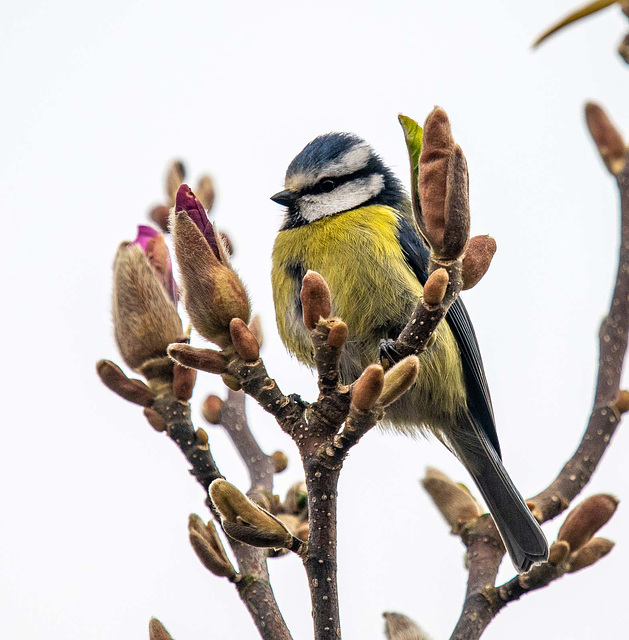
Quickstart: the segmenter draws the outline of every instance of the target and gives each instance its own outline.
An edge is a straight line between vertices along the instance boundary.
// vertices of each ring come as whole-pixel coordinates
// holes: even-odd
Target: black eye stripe
[[[299,193],[300,196],[308,194],[314,195],[329,192],[341,185],[359,178],[366,177],[377,173],[371,165],[371,162],[367,166],[353,173],[342,176],[333,176],[335,177],[326,176],[322,177],[317,183],[311,186],[303,188]],[[327,184],[331,180],[335,185],[329,189]]]

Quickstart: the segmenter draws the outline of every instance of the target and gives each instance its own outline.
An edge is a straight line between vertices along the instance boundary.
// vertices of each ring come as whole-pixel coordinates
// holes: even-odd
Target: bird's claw
[[[301,409],[304,410],[308,407],[308,403],[303,400],[299,394],[295,393],[292,393],[288,395],[288,396],[290,400],[300,406]]]
[[[396,346],[396,341],[391,339],[381,339],[379,346],[379,359],[384,369],[387,370],[398,362],[403,359],[403,355],[400,354]]]

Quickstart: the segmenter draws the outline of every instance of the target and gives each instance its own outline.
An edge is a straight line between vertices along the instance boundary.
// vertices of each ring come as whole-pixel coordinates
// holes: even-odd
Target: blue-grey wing
[[[500,457],[500,447],[497,435],[491,399],[476,335],[463,301],[459,297],[451,306],[447,314],[446,319],[460,350],[467,393],[468,410],[477,423],[481,425],[486,436]],[[400,216],[399,240],[406,261],[422,285],[426,282],[428,275],[428,267],[429,251],[413,227],[404,217]]]

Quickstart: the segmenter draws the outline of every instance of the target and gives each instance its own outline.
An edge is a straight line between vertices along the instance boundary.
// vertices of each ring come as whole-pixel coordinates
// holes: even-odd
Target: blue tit
[[[348,338],[339,367],[344,384],[356,380],[366,366],[379,360],[382,345],[398,336],[412,314],[428,276],[428,251],[416,228],[408,197],[398,179],[366,142],[351,133],[330,133],[314,139],[291,161],[285,176],[285,190],[272,196],[273,201],[287,208],[283,223],[275,241],[272,259],[272,283],[278,331],[287,349],[305,364],[313,366],[311,335],[303,323],[300,294],[302,280],[308,270],[319,272],[330,286],[333,314],[342,318],[348,327]],[[503,466],[490,395],[475,333],[463,302],[458,298],[437,330],[434,342],[420,357],[420,373],[416,384],[394,404],[388,407],[382,426],[412,434],[432,432],[462,461],[483,495],[516,569],[522,573],[548,557],[548,546],[542,531]]]

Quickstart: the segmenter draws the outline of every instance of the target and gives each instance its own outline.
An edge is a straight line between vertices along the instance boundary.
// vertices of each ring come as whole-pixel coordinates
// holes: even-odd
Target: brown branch
[[[617,175],[621,209],[621,224],[619,262],[614,291],[608,314],[601,326],[599,334],[600,353],[594,407],[586,430],[575,453],[547,488],[528,502],[540,523],[550,520],[564,511],[590,480],[610,442],[620,420],[620,414],[627,409],[618,402],[620,377],[627,346],[629,327],[629,161]],[[470,557],[468,587],[462,613],[450,640],[474,640],[480,637],[489,623],[502,608],[529,591],[541,588],[565,574],[567,570],[556,567],[549,562],[534,568],[525,576],[519,576],[499,588],[493,587],[503,552],[497,552],[499,536],[492,522],[485,533],[486,543],[477,534],[478,529],[487,525],[481,517],[463,536]]]
[[[266,557],[266,550],[245,545],[230,538],[229,541],[235,554],[242,579],[235,584],[241,598],[247,607],[263,640],[291,640],[291,636],[281,614],[270,585]],[[216,515],[208,493],[209,486],[213,480],[223,477],[220,473],[213,459],[208,444],[198,447],[196,433],[191,421],[189,404],[175,399],[174,396],[163,395],[157,398],[151,407],[165,420],[167,433],[185,455],[192,467],[192,473],[206,490],[206,502],[212,511]],[[228,424],[235,429],[241,414],[238,405],[243,398],[243,394],[235,394],[236,398],[228,408],[227,415]],[[264,462],[255,466],[256,480],[272,486],[272,475],[264,481]],[[249,441],[246,446],[252,451],[253,444]],[[256,457],[262,453],[255,442],[258,452]]]
[[[239,357],[232,357],[227,366],[227,371],[238,380],[243,390],[260,404],[264,410],[271,414],[275,418],[282,430],[290,435],[298,430],[303,423],[306,404],[302,400],[297,400],[294,396],[290,397],[283,394],[274,380],[269,377],[262,359],[258,359],[254,362],[247,362]]]
[[[208,493],[211,482],[222,477],[212,456],[209,446],[197,442],[197,435],[191,421],[190,406],[188,402],[182,401],[169,394],[157,396],[151,408],[161,416],[164,421],[167,434],[185,456],[192,468],[190,472],[202,486],[206,495],[206,501],[209,505]]]
[[[318,401],[308,406],[293,397],[284,396],[273,381],[269,378],[262,360],[247,363],[238,355],[232,355],[226,370],[235,377],[246,393],[259,402],[261,406],[274,416],[284,431],[290,435],[297,445],[303,460],[308,496],[309,539],[307,548],[302,554],[310,591],[316,640],[335,640],[340,637],[340,621],[338,601],[337,574],[336,500],[338,479],[342,465],[342,459],[324,460],[318,455],[320,448],[329,445],[345,420],[349,410],[349,392],[340,385],[337,374],[332,373],[332,368],[338,369],[339,351],[343,345],[336,346],[335,332],[340,321],[320,318],[312,330],[315,359],[324,388]],[[332,333],[332,344],[327,343]]]
[[[241,391],[228,390],[228,396],[221,409],[220,416],[220,421],[230,437],[248,470],[251,484],[251,490],[255,492],[263,491],[270,494],[273,489],[274,464],[272,458],[263,452],[250,430],[245,411],[245,394]]]

